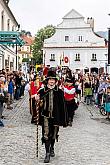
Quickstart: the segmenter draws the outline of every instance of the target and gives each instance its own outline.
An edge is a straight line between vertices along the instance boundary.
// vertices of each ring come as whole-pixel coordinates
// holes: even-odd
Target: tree
[[[32,36],[30,31],[22,30],[21,29],[20,36],[22,36],[27,35],[25,36],[29,35],[31,37]]]
[[[48,25],[45,27],[40,29],[37,33],[35,37],[35,40],[33,45],[32,46],[32,50],[33,56],[35,59],[37,64],[41,64],[43,61],[43,51],[42,51],[44,40],[51,37],[55,34],[55,27],[52,25]]]
[[[24,58],[23,57],[22,62],[29,62],[29,58]]]

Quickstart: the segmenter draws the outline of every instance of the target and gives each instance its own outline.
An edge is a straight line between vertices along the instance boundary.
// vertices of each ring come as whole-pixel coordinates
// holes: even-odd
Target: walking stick
[[[31,94],[29,99],[30,109],[30,113],[32,116],[32,101]]]
[[[33,117],[33,113],[32,104],[32,97],[31,99],[32,92],[32,88],[30,83],[30,93],[29,91],[30,99],[30,113]]]
[[[38,134],[39,136],[38,132],[39,118],[39,101],[36,101],[36,113],[37,117],[36,122],[37,127],[36,132],[37,136],[36,134],[36,155],[38,159],[38,148],[39,150],[38,146],[39,148],[38,143]]]

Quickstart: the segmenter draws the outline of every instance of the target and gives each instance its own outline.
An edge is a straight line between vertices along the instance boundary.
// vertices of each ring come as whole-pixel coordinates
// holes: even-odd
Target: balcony
[[[55,61],[55,59],[50,59],[50,61]]]
[[[80,61],[80,59],[75,59],[75,61]]]
[[[91,59],[91,61],[97,61],[97,59]]]

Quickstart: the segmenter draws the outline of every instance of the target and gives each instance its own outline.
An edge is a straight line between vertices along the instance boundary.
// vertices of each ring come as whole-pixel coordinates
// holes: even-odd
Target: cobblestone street
[[[110,147],[109,143],[110,133],[110,122],[106,121],[105,117],[101,116],[97,109],[92,107],[87,108],[82,102],[79,108],[76,112],[75,118],[72,127],[60,128],[59,137],[59,141],[60,142],[56,143],[55,149],[56,157],[51,159],[49,164],[56,165],[110,165]],[[44,148],[41,144],[41,131],[39,126],[39,158],[37,161],[36,154],[36,126],[31,124],[30,125],[31,117],[29,111],[28,97],[27,94],[24,98],[14,103],[14,110],[4,110],[4,114],[5,118],[3,122],[5,126],[0,128],[0,165],[40,165],[44,164],[43,162],[45,154]],[[90,111],[92,112],[93,116],[91,115]]]

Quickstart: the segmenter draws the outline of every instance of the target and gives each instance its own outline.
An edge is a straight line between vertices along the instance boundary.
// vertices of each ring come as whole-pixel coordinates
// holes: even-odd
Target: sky
[[[110,27],[110,16],[108,15],[110,12],[110,0],[10,0],[9,6],[19,24],[21,25],[21,29],[24,30],[29,31],[34,35],[36,34],[38,30],[46,26],[51,24],[55,26],[60,23],[62,22],[62,18],[72,9],[74,9],[78,12],[83,16],[85,17],[85,22],[88,17],[93,17],[94,19],[95,25],[94,27],[95,31],[107,31],[108,27]]]

